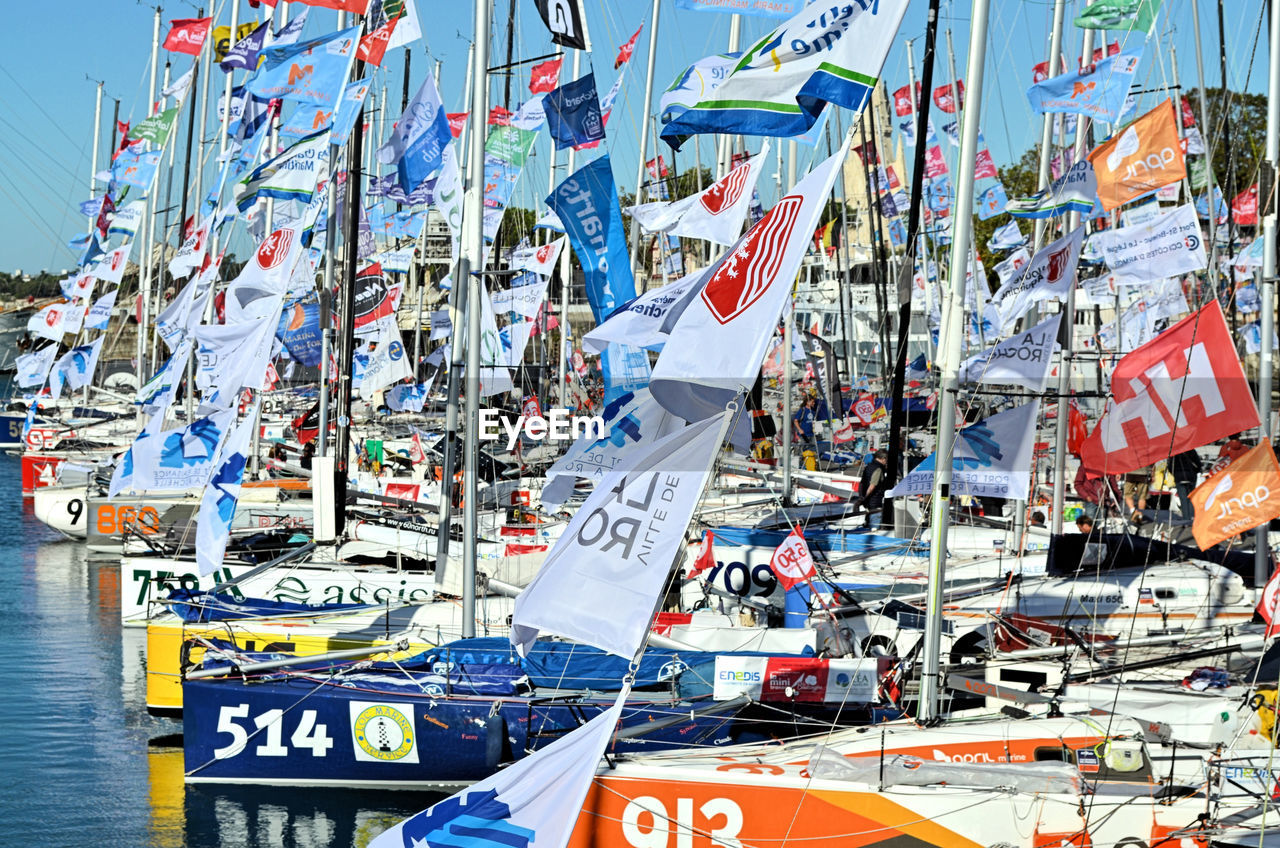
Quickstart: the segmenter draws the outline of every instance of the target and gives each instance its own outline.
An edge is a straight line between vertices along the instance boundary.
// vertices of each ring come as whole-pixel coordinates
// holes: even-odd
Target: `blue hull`
[[[326,685],[315,678],[244,682],[238,679],[188,681],[183,684],[184,761],[188,782],[361,786],[415,789],[452,787],[485,778],[499,766],[545,745],[613,705],[610,697],[572,702],[523,697],[435,696]],[[613,752],[641,752],[762,740],[820,729],[812,721],[834,718],[837,710],[819,706],[790,715],[790,711],[769,710],[769,724],[757,725],[739,712],[689,717],[691,708],[711,705],[711,701],[634,700],[624,712],[623,727],[659,725],[659,729],[638,738],[616,740]],[[843,722],[865,723],[874,717],[845,707]]]

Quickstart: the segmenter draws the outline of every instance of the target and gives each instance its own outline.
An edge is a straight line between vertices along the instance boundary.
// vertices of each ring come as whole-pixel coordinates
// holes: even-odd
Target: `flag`
[[[669,341],[658,360],[650,384],[654,396],[664,407],[688,420],[698,420],[715,413],[754,383],[767,347],[808,246],[810,236],[824,210],[825,202],[848,151],[848,139],[837,153],[818,165],[737,242],[721,261],[706,272],[707,283],[678,315],[673,315]]]
[[[1280,468],[1270,442],[1264,439],[1260,444],[1235,459],[1192,491],[1190,496],[1194,509],[1193,534],[1199,547],[1203,550],[1280,517]]]
[[[64,333],[64,325],[69,304],[63,303],[55,303],[47,306],[30,316],[27,325],[27,332],[34,336],[60,342]]]
[[[461,113],[447,113],[446,115],[449,125],[451,135],[454,139],[459,138],[467,120],[468,113],[463,112]]]
[[[716,564],[714,552],[714,532],[706,529],[699,554],[688,572],[688,576],[692,578],[703,572],[714,568]]]
[[[264,47],[272,23],[268,20],[259,25],[245,36],[241,38],[228,50],[219,64],[220,69],[228,73],[236,69],[252,71],[257,69],[261,52]]]
[[[586,19],[581,6],[581,0],[535,0],[535,4],[544,24],[550,32],[553,43],[569,48],[585,51],[589,49]]]
[[[603,140],[605,132],[593,73],[589,73],[579,79],[562,85],[546,95],[544,101],[548,127],[557,150]]]
[[[659,103],[659,114],[662,121],[666,123],[711,95],[728,76],[742,54],[735,52],[710,56],[699,60],[681,72],[661,96]]]
[[[817,574],[813,557],[803,537],[802,528],[797,525],[775,550],[771,557],[770,568],[785,592],[789,591],[798,585],[809,581]]]
[[[283,98],[330,108],[335,106],[346,82],[355,53],[356,40],[361,29],[357,26],[295,44],[275,44],[262,50],[263,61],[256,74],[248,79],[244,87],[247,93],[261,99]]]
[[[121,152],[111,165],[111,177],[114,182],[139,187],[146,193],[150,190],[162,153],[158,150],[145,153],[138,153],[130,149]]]
[[[726,176],[699,193],[670,203],[660,201],[633,207],[628,210],[647,232],[665,232],[673,235],[700,238],[719,244],[733,244],[739,237],[752,193],[768,155],[769,143],[766,139],[760,152],[734,167]]]
[[[53,343],[35,351],[17,356],[15,360],[15,381],[20,388],[33,388],[44,383],[57,354],[59,344]]]
[[[131,139],[150,141],[154,146],[162,146],[166,143],[167,139],[178,113],[178,108],[174,107],[152,115],[135,125],[131,131]]]
[[[370,0],[298,0],[302,5],[364,15],[366,14]],[[275,6],[268,0],[262,0],[270,5]]]
[[[1275,621],[1277,608],[1280,604],[1280,568],[1273,573],[1260,594],[1256,612],[1268,626],[1263,637],[1268,639],[1276,633],[1280,622]]]
[[[910,115],[914,113],[916,108],[915,105],[921,93],[921,85],[918,81],[915,85],[915,96],[913,97],[910,85],[904,86],[894,92],[893,97],[895,113],[901,117]]]
[[[208,34],[213,19],[210,17],[197,19],[176,19],[171,21],[171,28],[162,45],[166,50],[196,56],[200,54],[204,42]]]
[[[1006,333],[1034,304],[1051,299],[1063,299],[1075,285],[1077,265],[1084,235],[1084,227],[1081,226],[1038,251],[1026,265],[995,293],[991,300],[998,308],[1002,327]]]
[[[745,3],[737,2],[728,4],[721,0],[676,0],[676,8],[681,9],[712,12],[729,12],[779,18],[790,18],[805,4],[806,0],[755,0]]]
[[[1028,498],[1030,469],[1036,429],[1036,416],[1039,404],[1037,400],[984,419],[958,431],[953,452],[953,476],[950,494],[1013,500]],[[927,457],[907,474],[886,496],[893,497],[927,495],[932,493],[937,457],[936,451]]]
[[[936,105],[942,112],[950,114],[956,113],[955,98],[958,94],[961,109],[964,105],[964,85],[962,80],[955,80],[954,90],[950,83],[935,88],[933,92],[933,98]]]
[[[1117,474],[1143,468],[1159,460],[1256,426],[1259,417],[1218,300],[1214,300],[1120,359],[1112,374],[1112,395],[1103,414],[1082,447],[1082,462],[1087,470],[1104,474]]]
[[[394,314],[399,294],[399,287],[388,287],[381,267],[377,262],[359,271],[356,277],[353,303],[355,327],[360,328]]]
[[[1258,184],[1256,183],[1239,194],[1232,200],[1232,218],[1237,225],[1246,226],[1256,226],[1258,222]]]
[[[115,304],[117,289],[113,290],[99,297],[88,311],[83,325],[85,330],[102,330],[106,329],[110,316]]]
[[[223,565],[223,559],[238,501],[254,430],[257,426],[258,401],[253,405],[224,441],[217,455],[215,468],[203,492],[197,518],[196,539],[196,555],[198,571],[202,576],[216,573]]]
[[[676,148],[691,134],[715,132],[788,137],[808,131],[828,102],[853,110],[856,116],[869,98],[907,6],[906,0],[882,0],[874,5],[845,4],[835,16],[822,4],[809,5],[754,43],[715,90],[667,123],[660,135]]]
[[[529,87],[530,94],[549,93],[557,87],[564,58],[555,58],[532,66]]]
[[[615,70],[630,60],[632,56],[638,38],[643,28],[643,23],[631,37],[629,40],[620,47],[618,55],[615,60]]]
[[[184,278],[201,266],[204,260],[207,249],[213,222],[214,215],[210,213],[183,243],[168,266],[170,275],[176,278]]]
[[[1083,29],[1124,30],[1138,30],[1144,32],[1149,32],[1163,0],[1097,0],[1091,5],[1086,7],[1074,20],[1075,25]]]
[[[1064,216],[1070,212],[1092,213],[1096,205],[1098,188],[1093,166],[1089,160],[1085,159],[1074,164],[1064,176],[1056,180],[1046,189],[1028,197],[1009,201],[1004,210],[1016,218],[1044,219]]]
[[[545,276],[550,276],[553,272],[566,238],[562,237],[544,245],[514,251],[509,262],[509,267],[513,270],[526,270]]]
[[[1106,261],[1115,276],[1116,282],[1141,283],[1175,276],[1205,268],[1207,261],[1198,221],[1192,205],[1187,204],[1159,215],[1141,224],[1103,231],[1096,236]]]
[[[85,387],[92,383],[97,364],[105,337],[100,335],[91,343],[74,347],[58,359],[50,375],[50,390],[54,400],[58,399],[63,387],[74,391]]]
[[[977,213],[980,220],[987,220],[1005,212],[1008,201],[1003,184],[997,181],[992,185],[980,191],[977,200]]]
[[[653,611],[676,558],[684,533],[719,451],[729,413],[722,412],[678,431],[633,454],[606,474],[570,522],[534,578],[516,600],[510,638],[524,656],[541,632],[558,634],[630,660],[643,643]]]
[[[370,399],[376,391],[412,376],[410,357],[406,354],[400,334],[393,317],[389,317],[381,322],[380,330],[376,338],[376,345],[365,368],[360,387],[361,398]]]
[[[161,98],[166,98],[173,97],[179,103],[184,102],[189,91],[193,80],[194,67],[172,81],[172,82],[160,91]],[[124,135],[128,135],[127,129]]]
[[[397,122],[389,141],[377,150],[378,161],[384,164],[396,164],[400,187],[407,192],[412,192],[420,183],[441,169],[444,152],[452,137],[447,116],[433,75],[428,74]]]
[[[1068,113],[1084,115],[1110,123],[1118,122],[1132,80],[1143,54],[1144,45],[1140,43],[1078,72],[1055,76],[1031,86],[1027,91],[1028,100],[1035,113]]]
[[[375,67],[380,66],[396,29],[405,10],[400,0],[374,0],[365,23],[366,34],[361,38],[357,48],[357,58]]]
[[[994,231],[986,246],[988,250],[995,252],[1013,249],[1026,244],[1026,238],[1021,234],[1016,220],[1012,220]]]
[[[1048,381],[1061,318],[1061,314],[1055,314],[1039,324],[964,361],[959,368],[960,384],[987,384],[1020,386],[1037,393],[1044,391]]]
[[[370,848],[404,848],[408,846],[507,846],[511,848],[565,848],[575,828],[601,757],[619,721],[630,686],[624,686],[615,705],[551,744],[383,832],[369,843]]]
[[[399,383],[385,392],[384,399],[389,409],[394,411],[421,412],[425,404],[427,397],[428,385],[415,383]],[[420,440],[414,443],[414,447],[420,450]]]
[[[687,299],[699,290],[705,279],[705,271],[700,269],[664,286],[652,288],[616,310],[582,338],[583,349],[592,353],[600,353],[611,343],[618,343],[659,352],[665,344],[670,329],[668,319],[674,310],[683,310],[687,304]]]
[[[294,144],[274,158],[256,167],[236,183],[234,193],[237,210],[245,212],[261,199],[273,198],[307,204],[311,202],[318,181],[327,173],[330,141],[330,131],[324,130]]]
[[[94,265],[89,268],[89,273],[99,280],[118,284],[124,275],[133,242],[129,242],[106,253]]]
[[[1172,100],[1166,101],[1137,119],[1114,137],[1095,148],[1088,157],[1096,174],[1098,195],[1105,210],[1110,211],[1128,201],[1180,180],[1186,176],[1184,157],[1179,145],[1179,133]]]

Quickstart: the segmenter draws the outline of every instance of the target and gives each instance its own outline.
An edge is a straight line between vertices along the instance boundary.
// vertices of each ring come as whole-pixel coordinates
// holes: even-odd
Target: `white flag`
[[[480,390],[482,398],[509,391],[514,388],[507,365],[507,359],[496,324],[496,317],[483,279],[480,283],[481,313],[480,365]]]
[[[1029,252],[1024,248],[1019,248],[1003,261],[996,265],[993,269],[997,275],[1000,285],[1003,288],[1015,274],[1023,268],[1031,259]]]
[[[1062,314],[1055,314],[1043,322],[963,362],[958,370],[961,384],[972,383],[1022,386],[1034,392],[1044,392],[1049,377]]]
[[[673,309],[683,309],[690,297],[710,275],[707,269],[701,269],[664,286],[649,290],[616,311],[583,337],[582,348],[585,352],[600,353],[612,342],[660,352],[668,339],[669,321]]]
[[[731,170],[726,176],[698,194],[668,203],[662,202],[647,203],[627,209],[646,231],[705,239],[720,244],[733,244],[741,233],[742,223],[769,149],[769,143],[766,139],[760,152]]]
[[[179,103],[185,99],[193,79],[194,65],[193,67],[176,79],[172,81],[170,85],[162,89],[161,96],[165,98],[174,96]]]
[[[64,293],[69,299],[81,298],[86,299],[91,297],[96,278],[90,271],[82,271],[72,278],[71,283],[64,289]]]
[[[666,408],[689,421],[700,420],[723,410],[731,398],[753,386],[774,328],[781,315],[817,223],[848,150],[848,138],[840,151],[817,166],[768,212],[717,265],[705,285],[678,318],[650,379],[652,395]]]
[[[1142,283],[1202,269],[1207,266],[1207,258],[1194,205],[1186,204],[1143,224],[1106,231],[1096,234],[1107,264],[1112,270],[1118,283]]]
[[[294,270],[304,253],[301,246],[301,232],[293,227],[283,227],[275,230],[263,239],[251,259],[246,263],[238,276],[228,285],[225,295],[225,315],[228,326],[244,321],[278,320],[279,312],[294,275]]]
[[[953,455],[953,469],[952,494],[1005,499],[1027,499],[1029,490],[1030,466],[1035,439],[1035,424],[1039,400],[984,419],[958,432]],[[937,452],[927,457],[886,494],[891,497],[932,494]]]
[[[197,412],[199,417],[189,425],[158,433],[164,414],[163,409],[154,414],[117,466],[109,492],[111,498],[126,487],[136,490],[179,490],[205,486],[208,482],[222,442],[233,417],[233,410],[217,410],[202,406]]]
[[[225,440],[216,458],[216,468],[203,493],[198,513],[196,536],[196,556],[199,573],[203,576],[213,573],[222,567],[224,555],[237,505],[254,429],[257,425],[257,401]]]
[[[189,237],[184,241],[174,258],[169,263],[169,273],[176,278],[184,278],[199,267],[203,262],[207,251],[214,215],[210,212]]]
[[[393,315],[380,321],[380,331],[376,338],[376,346],[370,357],[364,371],[360,388],[361,398],[369,399],[377,391],[412,375],[412,369]]]
[[[29,388],[41,385],[45,380],[54,361],[58,350],[58,344],[51,344],[33,352],[18,356],[15,361],[16,374],[15,379],[19,387]]]
[[[233,407],[244,388],[261,389],[279,320],[281,299],[277,299],[277,305],[274,315],[264,320],[222,325],[199,325],[193,332],[197,362],[196,384],[203,394],[206,403],[225,408]]]
[[[515,312],[527,318],[536,318],[544,302],[549,282],[546,278],[535,275],[530,275],[524,278],[530,281],[523,284],[514,285],[510,290],[494,292],[491,297],[492,308],[496,312]],[[514,281],[518,283],[521,278],[517,277]]]
[[[30,317],[27,324],[27,332],[35,336],[55,341],[61,341],[64,331],[66,313],[71,304],[63,303],[54,303],[43,308]]]
[[[576,514],[546,558],[538,574],[516,600],[510,639],[524,655],[542,632],[554,633],[629,659],[635,655],[644,641],[657,601],[683,543],[684,532],[705,485],[728,424],[728,412],[722,412],[665,437],[643,452],[638,452],[604,478]]]
[[[370,843],[370,848],[403,848],[410,845],[469,846],[508,846],[512,848],[564,848],[572,835],[601,758],[619,720],[629,688],[624,688],[613,706],[560,739],[383,832]]]
[[[89,385],[92,381],[105,336],[100,336],[91,343],[75,347],[59,358],[50,378],[50,391],[55,400],[59,398],[64,387],[70,390],[77,390]]]
[[[544,245],[514,251],[511,257],[510,266],[511,270],[526,270],[545,276],[549,276],[553,273],[566,237],[561,238]]]
[[[1083,239],[1084,227],[1078,228],[1041,249],[1023,269],[997,291],[992,300],[998,309],[1004,333],[1009,332],[1017,321],[1035,304],[1046,300],[1063,298],[1075,284],[1076,268]]]

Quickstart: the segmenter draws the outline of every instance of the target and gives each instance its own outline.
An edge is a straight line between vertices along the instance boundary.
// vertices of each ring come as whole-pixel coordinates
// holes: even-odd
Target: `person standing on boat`
[[[1194,448],[1170,457],[1170,470],[1174,479],[1179,502],[1179,515],[1186,523],[1194,520],[1194,507],[1190,498],[1191,491],[1196,487],[1199,475],[1202,470],[1202,461]]]
[[[814,431],[816,416],[815,409],[816,403],[813,397],[809,395],[795,414],[793,419],[796,426],[799,440],[804,447],[816,451],[817,447]]]
[[[859,485],[858,496],[854,503],[855,508],[864,508],[868,510],[866,517],[866,527],[875,528],[879,527],[886,485],[885,472],[887,468],[888,452],[882,448],[875,452],[872,460],[864,469]]]
[[[1141,468],[1124,474],[1123,495],[1130,521],[1139,527],[1147,521],[1144,513],[1150,488],[1150,468]]]

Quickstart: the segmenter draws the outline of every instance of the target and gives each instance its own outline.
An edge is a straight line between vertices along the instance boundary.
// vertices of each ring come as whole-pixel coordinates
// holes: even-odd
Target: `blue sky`
[[[153,8],[126,0],[66,0],[53,8],[39,3],[10,4],[8,39],[0,64],[0,270],[61,270],[74,262],[65,240],[86,228],[74,205],[88,196],[95,81],[106,81],[100,166],[106,161],[113,99],[119,98],[122,120],[140,120],[146,113]],[[986,48],[982,130],[998,166],[1005,165],[1038,140],[1040,120],[1028,107],[1025,95],[1032,64],[1046,57],[1053,0],[993,0]],[[643,21],[645,25],[609,126],[608,149],[619,186],[634,191],[650,23],[650,0],[585,0],[593,50],[582,58],[583,72],[594,69],[601,94],[613,83],[616,50]],[[425,38],[411,45],[411,87],[440,60],[442,93],[451,110],[462,111],[468,45],[473,37],[472,4],[462,0],[416,0]],[[675,9],[675,0],[662,0],[654,89],[661,91],[689,62],[727,48],[730,15]],[[1176,50],[1181,84],[1196,84],[1191,0],[1166,0],[1135,83],[1144,90],[1173,83],[1170,46]],[[1255,46],[1255,33],[1266,8],[1262,0],[1232,0],[1225,23],[1230,86],[1265,91],[1267,52],[1265,24]],[[927,0],[912,0],[882,74],[891,90],[907,83],[906,39],[914,39],[917,68],[922,59]],[[515,57],[521,60],[554,50],[531,0],[516,0]],[[547,193],[549,151],[544,132],[512,202],[533,209]],[[969,37],[970,2],[943,0],[941,28],[952,30],[957,72],[964,77]],[[1216,4],[1200,2],[1207,85],[1219,85]],[[384,134],[399,110],[403,60],[400,50],[390,53],[374,89],[386,85],[390,102]],[[501,64],[505,53],[507,0],[497,0],[490,66]],[[773,25],[773,18],[743,16],[743,45],[763,34]],[[162,39],[171,18],[196,17],[197,5],[184,1],[163,7]],[[218,0],[218,23],[229,22],[231,2],[241,2],[240,21],[262,15],[244,0]],[[308,35],[334,28],[335,12],[315,8],[310,15]],[[936,84],[946,79],[949,68],[945,34],[940,35]],[[527,65],[512,82],[512,107],[527,95]],[[1079,55],[1081,31],[1068,25],[1063,52]],[[759,186],[766,206],[774,195],[772,167],[768,167]],[[674,161],[681,171],[693,164],[692,141]],[[501,103],[503,78],[491,77],[491,102]],[[189,67],[189,56],[172,55],[175,76]],[[1162,96],[1148,93],[1139,108],[1151,108]],[[803,147],[799,162],[802,174],[813,154]],[[1068,0],[1068,21],[1084,1]],[[221,90],[222,72],[214,68],[214,93]],[[703,142],[703,161],[711,162],[711,144]],[[757,150],[761,140],[748,138],[747,147]]]

